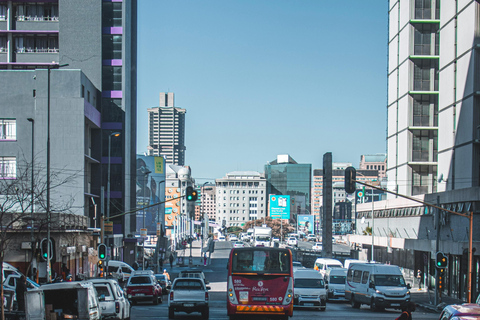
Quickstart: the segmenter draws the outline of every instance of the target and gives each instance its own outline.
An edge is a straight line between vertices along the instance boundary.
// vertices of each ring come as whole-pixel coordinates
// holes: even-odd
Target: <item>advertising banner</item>
[[[312,215],[298,215],[298,227],[299,233],[301,232],[305,234],[313,234],[314,232],[314,216]]]
[[[269,214],[272,219],[290,219],[290,196],[288,195],[270,195],[269,200]]]
[[[138,211],[136,213],[136,233],[140,234],[141,229],[146,229],[149,235],[157,235],[157,223],[164,223],[165,207],[163,203],[152,207],[143,208],[164,201],[165,197],[165,163],[163,157],[146,156],[137,154],[136,165],[136,202]]]

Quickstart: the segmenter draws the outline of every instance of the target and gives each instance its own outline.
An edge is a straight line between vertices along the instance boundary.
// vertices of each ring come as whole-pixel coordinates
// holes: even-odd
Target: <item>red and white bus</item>
[[[270,317],[277,317],[283,320],[287,320],[289,316],[293,316],[293,278],[292,257],[290,249],[263,247],[246,247],[244,248],[235,248],[231,250],[228,265],[227,294],[227,314],[231,320],[242,315],[264,315]]]

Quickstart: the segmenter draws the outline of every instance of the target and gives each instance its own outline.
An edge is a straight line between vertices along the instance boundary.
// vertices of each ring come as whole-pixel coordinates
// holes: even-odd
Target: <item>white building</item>
[[[266,216],[266,205],[267,201],[266,188],[266,179],[260,173],[251,171],[238,171],[227,173],[226,177],[216,180],[216,191],[217,195],[216,199],[217,205],[216,223],[220,226],[224,225],[227,227],[235,226],[242,227],[247,221],[261,219]]]

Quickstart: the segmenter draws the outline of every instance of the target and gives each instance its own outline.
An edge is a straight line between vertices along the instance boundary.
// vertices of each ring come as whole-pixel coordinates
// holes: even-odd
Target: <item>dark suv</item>
[[[158,283],[154,275],[153,271],[135,271],[130,277],[126,288],[127,296],[130,301],[135,305],[139,301],[147,301],[149,300],[153,302],[153,304],[157,304],[162,302],[162,288]]]

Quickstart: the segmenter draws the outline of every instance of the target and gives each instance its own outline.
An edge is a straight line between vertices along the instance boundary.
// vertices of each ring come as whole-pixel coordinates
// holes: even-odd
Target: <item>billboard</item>
[[[269,198],[269,214],[272,219],[290,219],[290,196],[288,195],[270,195]]]
[[[146,228],[149,235],[156,235],[157,222],[164,224],[164,217],[165,209],[163,203],[158,205],[146,208],[145,207],[158,203],[163,202],[165,198],[165,161],[163,157],[146,156],[137,154],[136,165],[136,205],[138,210],[136,213],[136,234],[140,234],[141,229]]]
[[[312,215],[298,215],[298,231],[303,233],[306,234],[313,234],[314,232],[314,216]]]

